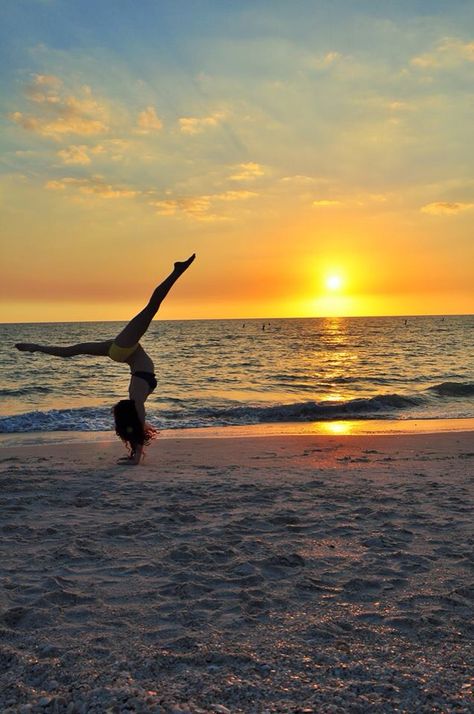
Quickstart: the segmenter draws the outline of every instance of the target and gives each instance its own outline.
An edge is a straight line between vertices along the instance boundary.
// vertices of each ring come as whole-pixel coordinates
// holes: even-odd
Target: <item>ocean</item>
[[[357,419],[448,419],[474,418],[474,316],[409,317],[154,321],[142,343],[154,361],[159,386],[147,401],[147,419],[160,429]],[[124,324],[119,322],[0,324],[0,357],[2,368],[0,387],[0,433],[71,431],[82,432],[113,430],[111,408],[117,400],[128,397],[129,367],[104,358],[79,356],[65,360],[41,354],[21,353],[14,348],[15,343],[69,344],[113,338]]]

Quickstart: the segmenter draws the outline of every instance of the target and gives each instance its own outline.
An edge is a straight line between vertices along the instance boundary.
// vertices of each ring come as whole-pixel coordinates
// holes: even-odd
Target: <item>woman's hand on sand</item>
[[[137,445],[136,449],[132,453],[125,457],[120,458],[117,463],[120,465],[139,465],[143,455],[143,445]]]
[[[140,461],[138,460],[133,456],[125,456],[127,457],[122,457],[118,459],[117,464],[121,466],[134,466],[139,465]]]

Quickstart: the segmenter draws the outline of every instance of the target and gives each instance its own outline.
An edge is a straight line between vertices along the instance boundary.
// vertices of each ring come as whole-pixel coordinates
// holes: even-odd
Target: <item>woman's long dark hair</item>
[[[129,452],[130,457],[134,456],[138,446],[142,445],[145,446],[153,439],[157,431],[149,427],[144,428],[138,416],[134,400],[127,400],[121,400],[114,406],[113,411],[115,423],[115,429],[116,433],[125,444]]]

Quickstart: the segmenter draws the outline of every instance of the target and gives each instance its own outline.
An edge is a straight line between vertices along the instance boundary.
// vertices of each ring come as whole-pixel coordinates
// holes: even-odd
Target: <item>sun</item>
[[[325,284],[327,289],[334,292],[338,291],[342,288],[343,284],[343,280],[341,275],[333,273],[327,276],[325,280]]]

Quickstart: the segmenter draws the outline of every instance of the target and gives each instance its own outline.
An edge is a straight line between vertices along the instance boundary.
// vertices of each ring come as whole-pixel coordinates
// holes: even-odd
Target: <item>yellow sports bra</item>
[[[109,349],[109,357],[113,360],[117,362],[124,362],[134,353],[138,346],[138,343],[131,347],[122,347],[117,345],[114,341]]]

